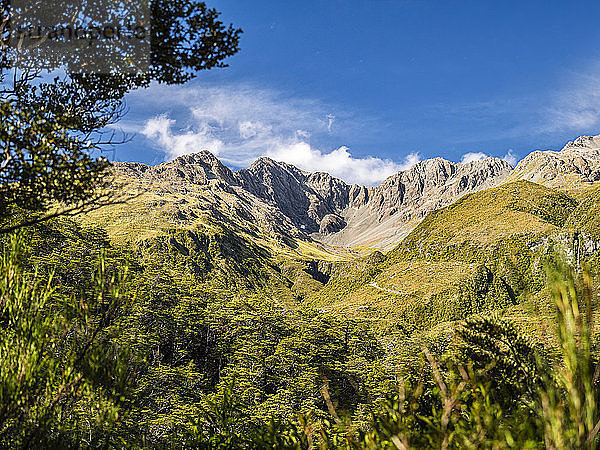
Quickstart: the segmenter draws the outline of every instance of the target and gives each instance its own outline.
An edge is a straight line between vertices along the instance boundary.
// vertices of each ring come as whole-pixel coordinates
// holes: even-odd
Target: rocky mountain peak
[[[212,180],[219,180],[228,184],[236,184],[235,178],[232,171],[227,167],[209,151],[204,150],[197,153],[179,156],[170,162],[157,166],[157,171],[165,170],[165,172],[170,174],[175,173],[178,177],[183,178],[193,183],[201,184],[205,184]]]
[[[573,183],[589,183],[600,180],[600,136],[582,136],[572,141],[568,142],[561,151],[534,151],[520,161],[509,179],[514,180],[521,179],[541,184],[550,187],[555,187],[569,185]]]
[[[275,206],[303,231],[311,233],[319,231],[321,219],[329,214],[333,214],[347,204],[348,187],[344,182],[324,173],[309,173],[301,170],[292,165],[282,162],[278,162],[266,157],[261,157],[248,168],[239,170],[235,175],[241,186],[255,196]]]
[[[464,195],[500,184],[513,169],[509,164],[497,158],[490,158],[465,164],[454,163],[439,157],[417,163],[409,169],[397,173],[388,178],[379,186],[372,188],[352,186],[349,192],[349,204],[339,214],[345,221],[330,221],[321,229],[337,231],[320,237],[324,242],[337,245],[351,246],[374,242],[383,247],[397,243],[428,213],[451,203]]]
[[[235,213],[250,220],[295,236],[308,234],[325,243],[343,246],[351,246],[369,244],[384,247],[397,243],[430,212],[450,204],[465,195],[509,181],[522,179],[552,186],[564,186],[573,182],[591,182],[600,179],[600,136],[582,136],[569,143],[560,151],[535,151],[521,161],[514,170],[505,160],[492,157],[466,163],[455,163],[439,157],[421,161],[410,168],[390,176],[377,187],[352,186],[325,172],[306,172],[292,165],[265,157],[258,158],[249,168],[233,172],[208,151],[179,157],[170,162],[153,167],[135,163],[118,163],[114,166],[119,173],[143,180],[160,180],[163,189],[165,184],[185,193],[187,183],[197,184],[212,191],[218,198],[223,192],[227,193],[228,214]]]
[[[385,180],[379,187],[373,189],[373,196],[380,205],[386,208],[391,208],[407,202],[419,202],[426,193],[435,191],[439,194],[447,192],[454,196],[462,194],[482,186],[500,182],[502,178],[508,175],[513,168],[507,163],[497,158],[489,158],[464,164],[456,163],[440,158],[435,158],[422,161],[407,170],[399,172]]]
[[[600,135],[595,136],[583,136],[579,137],[573,141],[568,142],[564,148],[560,151],[567,151],[575,149],[577,150],[588,149],[600,149]]]
[[[131,178],[141,179],[149,181],[158,181],[172,183],[188,183],[204,185],[214,182],[218,182],[224,185],[236,185],[237,182],[232,171],[210,152],[206,151],[180,156],[171,161],[160,164],[156,166],[150,166],[139,163],[134,163],[118,162],[113,164],[113,167],[116,172]]]
[[[458,163],[463,166],[468,166],[472,168],[483,168],[487,167],[506,168],[513,168],[510,164],[503,159],[495,157],[486,157],[486,158],[465,163]]]
[[[243,169],[239,172],[246,170],[255,174],[264,173],[275,174],[273,173],[282,174],[286,172],[299,179],[304,179],[309,174],[290,164],[284,162],[276,161],[268,157],[262,157],[258,158],[248,169]]]

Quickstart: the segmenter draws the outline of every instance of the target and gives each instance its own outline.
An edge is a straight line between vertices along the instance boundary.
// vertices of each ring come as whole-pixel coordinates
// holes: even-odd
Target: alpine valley
[[[96,389],[97,396],[78,405],[64,431],[110,447],[114,436],[128,436],[142,448],[312,448],[316,445],[346,448],[356,436],[358,448],[408,448],[398,436],[417,448],[444,446],[430,436],[444,436],[444,420],[445,396],[477,364],[455,371],[447,361],[464,361],[466,341],[495,385],[475,385],[452,429],[479,430],[471,421],[509,411],[462,441],[453,440],[452,448],[503,448],[512,440],[518,448],[535,448],[543,442],[542,427],[520,419],[528,407],[540,369],[529,349],[539,349],[545,365],[559,364],[562,335],[557,330],[550,272],[552,261],[586,270],[590,292],[589,317],[597,318],[600,244],[600,136],[583,136],[558,151],[534,151],[513,167],[496,157],[462,164],[438,158],[422,161],[373,187],[350,185],[325,173],[308,173],[288,164],[261,157],[246,169],[232,171],[206,150],[155,166],[126,162],[113,163],[109,192],[120,200],[72,219],[60,218],[37,225],[26,232],[27,264],[41,274],[51,274],[59,292],[94,292],[94,263],[101,254],[106,273],[121,281],[126,299],[105,339],[127,352],[125,369],[119,374],[128,379],[128,391],[117,401],[109,388]],[[88,426],[85,420],[103,401],[120,414],[108,433],[104,415]],[[487,335],[502,335],[494,351],[505,359],[490,366]],[[499,436],[491,424],[511,424],[502,444],[494,445],[484,436]],[[501,412],[488,412],[478,398],[488,389]],[[412,410],[405,422],[388,418],[405,405]],[[119,358],[104,351],[98,365],[107,367]],[[404,381],[421,400],[404,400]],[[429,382],[417,374],[429,373]]]
[[[423,161],[386,179],[377,187],[352,186],[323,172],[307,173],[291,165],[262,157],[246,169],[233,172],[206,150],[156,166],[122,162],[114,164],[114,185],[124,202],[93,211],[82,218],[83,225],[104,228],[113,243],[133,250],[144,261],[154,260],[162,272],[233,296],[267,295],[278,308],[314,308],[322,317],[347,318],[371,322],[385,342],[403,339],[404,345],[390,345],[394,352],[407,352],[409,341],[418,347],[422,339],[438,339],[448,345],[453,324],[471,315],[487,311],[502,311],[546,339],[547,320],[554,312],[546,285],[544,260],[558,251],[571,263],[597,262],[600,243],[600,136],[583,136],[567,144],[561,151],[534,151],[513,167],[501,159],[491,157],[462,165],[438,158]]]

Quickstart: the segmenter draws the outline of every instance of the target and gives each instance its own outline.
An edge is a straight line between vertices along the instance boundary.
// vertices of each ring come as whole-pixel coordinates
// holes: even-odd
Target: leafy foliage
[[[3,359],[0,368],[0,440],[3,446],[22,446],[43,445],[62,446],[84,438],[89,445],[96,445],[106,439],[105,429],[117,420],[123,404],[122,395],[126,389],[128,377],[124,351],[112,342],[113,324],[126,299],[120,291],[122,280],[114,276],[108,277],[103,259],[89,282],[87,295],[62,295],[54,286],[53,273],[45,277],[35,273],[27,273],[17,259],[24,242],[18,237],[13,237],[3,255],[0,265],[0,353]]]
[[[3,119],[0,128],[0,215],[4,219],[12,206],[43,212],[57,202],[68,206],[62,213],[72,213],[115,201],[104,193],[98,194],[109,180],[106,173],[107,161],[98,155],[103,150],[126,139],[115,139],[115,132],[107,132],[106,127],[119,121],[124,113],[123,96],[133,89],[148,87],[152,81],[170,84],[181,84],[193,78],[198,71],[224,66],[224,60],[238,51],[241,30],[226,26],[218,19],[219,13],[202,2],[183,0],[156,0],[151,2],[150,65],[134,73],[119,71],[119,64],[128,58],[128,49],[121,49],[120,58],[107,58],[100,50],[88,56],[81,66],[93,68],[88,72],[71,70],[61,58],[55,61],[56,52],[39,52],[25,69],[14,64],[22,56],[12,47],[7,47],[0,62],[0,113]],[[130,2],[90,0],[76,3],[57,0],[32,4],[27,14],[29,27],[38,26],[34,18],[58,16],[69,23],[77,19],[86,23],[106,16],[114,20]],[[5,23],[15,18],[18,8],[10,2],[2,2],[2,16]],[[6,232],[32,221],[14,224],[0,224],[0,231]],[[100,72],[93,69],[97,61],[114,65]],[[10,27],[1,27],[3,45],[9,41]],[[130,18],[125,16],[118,25],[123,27]],[[78,58],[74,52],[70,57]]]
[[[517,402],[527,399],[531,399],[541,384],[541,374],[545,373],[544,368],[540,368],[540,355],[531,339],[520,333],[514,324],[495,315],[482,317],[476,316],[468,319],[462,327],[458,329],[458,334],[464,342],[462,351],[465,362],[471,363],[474,369],[485,372],[485,377],[494,380],[495,388],[493,394],[494,400],[505,408],[515,408]]]
[[[195,241],[203,243],[193,251],[213,266],[233,245],[210,244],[216,236],[225,236],[216,228],[207,235],[174,234],[177,246],[168,235],[159,247],[142,243],[139,252],[113,247],[102,230],[82,228],[69,220],[57,220],[20,233],[28,239],[5,241],[2,284],[1,373],[2,437],[4,444],[73,446],[80,442],[90,446],[241,448],[468,448],[497,447],[538,448],[550,442],[557,448],[594,448],[598,415],[596,404],[595,343],[592,330],[593,280],[587,275],[578,282],[562,267],[555,283],[559,348],[543,348],[511,321],[496,314],[467,317],[456,330],[457,346],[432,340],[408,341],[405,333],[383,337],[371,321],[335,317],[304,305],[280,302],[258,283],[223,290],[221,282],[185,263]],[[395,347],[411,344],[419,358],[399,360]],[[226,267],[230,277],[246,276],[244,264],[230,262]],[[267,270],[268,256],[257,257],[258,271]],[[131,267],[123,279],[123,265]]]

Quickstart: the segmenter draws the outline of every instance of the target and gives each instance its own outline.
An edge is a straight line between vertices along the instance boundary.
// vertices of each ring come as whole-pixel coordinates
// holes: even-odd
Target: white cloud
[[[590,133],[595,134],[600,127],[600,64],[592,63],[581,72],[571,73],[564,85],[553,97],[550,105],[546,110],[545,122],[541,130],[546,132],[567,131]]]
[[[328,121],[327,128],[328,132],[330,132],[332,131],[332,127],[335,120],[335,115],[333,114],[328,114],[327,117]]]
[[[502,159],[513,167],[515,167],[518,161],[517,155],[513,153],[513,149],[509,149],[507,153]]]
[[[200,129],[193,132],[189,131],[176,135],[172,133],[171,128],[175,121],[163,115],[161,115],[147,121],[145,127],[140,132],[150,139],[156,140],[163,149],[170,159],[186,154],[197,152],[201,150],[207,150],[218,156],[224,147],[223,142],[210,136],[210,127],[204,125]]]
[[[476,161],[479,161],[484,159],[488,157],[488,155],[482,152],[468,152],[462,156],[461,163],[464,164]]]
[[[296,130],[296,135],[297,139],[306,140],[310,141],[311,134],[309,131],[305,130]]]
[[[464,164],[472,162],[477,161],[483,160],[491,156],[487,154],[482,152],[468,152],[462,156],[461,163]],[[501,158],[502,159],[513,167],[515,167],[518,161],[517,155],[514,154],[512,149],[509,149],[506,155]]]
[[[407,169],[419,161],[419,156],[415,153],[408,155],[402,164],[398,164],[388,159],[384,160],[372,157],[362,158],[354,158],[347,147],[343,146],[328,153],[324,153],[319,150],[312,148],[305,142],[296,142],[286,145],[282,145],[270,151],[267,155],[272,159],[287,162],[308,171],[315,171],[326,172],[349,182],[364,185],[372,185],[380,182],[399,171]]]
[[[401,163],[369,156],[365,157],[354,157],[348,147],[343,146],[329,152],[316,148],[312,144],[313,136],[330,134],[337,116],[331,113],[325,114],[323,105],[311,100],[290,99],[271,91],[261,90],[246,86],[237,86],[232,88],[208,87],[186,88],[183,93],[179,90],[176,95],[170,95],[160,86],[153,86],[153,93],[163,110],[174,109],[178,111],[185,110],[189,112],[184,129],[177,129],[178,120],[163,114],[147,121],[139,132],[156,143],[164,152],[167,159],[208,149],[226,163],[238,167],[246,167],[260,156],[266,156],[295,165],[305,171],[325,171],[350,183],[376,185],[389,176],[408,167],[418,161],[418,154],[411,154]]]
[[[243,139],[247,139],[254,138],[258,136],[263,135],[271,131],[271,127],[260,122],[244,121],[239,122],[238,126],[240,137]]]

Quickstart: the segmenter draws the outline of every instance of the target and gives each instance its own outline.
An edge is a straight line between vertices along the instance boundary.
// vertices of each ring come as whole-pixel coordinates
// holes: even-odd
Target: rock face
[[[298,227],[319,240],[334,245],[351,246],[371,243],[382,246],[395,244],[411,230],[414,225],[429,212],[451,203],[463,195],[498,184],[510,173],[512,167],[500,159],[492,158],[466,164],[458,164],[439,158],[423,161],[408,170],[400,172],[388,178],[379,187],[371,188],[356,185],[350,186],[326,173],[310,173],[304,172],[291,165],[260,157],[249,169],[242,169],[235,174],[240,186],[262,200],[274,205]]]
[[[135,163],[115,163],[116,172],[128,178],[160,184],[163,190],[185,192],[193,186],[201,186],[216,194],[234,196],[227,212],[250,221],[260,222],[267,229],[296,236],[309,235],[326,243],[343,246],[366,244],[385,246],[399,242],[428,212],[451,203],[461,196],[498,183],[510,172],[511,167],[502,161],[494,158],[467,164],[458,164],[438,158],[421,162],[410,169],[390,177],[377,187],[371,188],[355,185],[351,186],[327,173],[308,173],[288,164],[261,157],[248,168],[233,172],[209,152],[204,151],[196,154],[182,156],[170,162],[153,167]]]
[[[337,213],[348,203],[349,186],[342,181],[324,173],[310,173],[304,172],[289,164],[274,161],[268,158],[260,158],[247,169],[242,169],[235,174],[240,185],[248,192],[260,199],[274,205],[300,228],[308,233],[319,232],[321,220],[326,216]]]
[[[340,231],[347,225],[345,221],[341,216],[334,214],[328,214],[322,219],[319,230],[319,234],[325,235],[338,232]]]
[[[218,181],[230,185],[237,185],[237,180],[232,171],[224,165],[211,153],[207,151],[200,151],[202,152],[179,157],[170,162],[158,165],[153,167],[138,163],[115,163],[114,166],[117,173],[130,177],[164,182],[176,185],[184,183],[207,185],[212,181]]]
[[[553,187],[566,185],[571,182],[586,183],[600,180],[600,136],[590,137],[585,136],[570,142],[560,151],[535,151],[521,161],[515,169],[501,159],[493,158],[462,164],[436,158],[423,161],[386,179],[377,187],[350,185],[326,173],[309,173],[285,163],[261,157],[248,168],[233,172],[207,151],[179,157],[172,161],[153,167],[137,163],[115,163],[115,171],[122,176],[142,182],[158,183],[163,191],[185,193],[194,186],[210,193],[212,199],[220,199],[221,206],[209,205],[212,212],[223,217],[234,214],[248,223],[258,224],[263,228],[276,233],[304,237],[310,236],[327,244],[350,247],[364,244],[385,249],[399,242],[430,212],[450,204],[464,195],[494,186],[506,181],[527,180]]]
[[[520,161],[510,178],[515,180],[522,179],[545,185],[549,187],[559,187],[576,183],[589,183],[600,180],[600,135],[598,136],[582,136],[570,142],[560,151],[534,151]]]
[[[340,213],[348,224],[340,233],[320,237],[324,242],[335,245],[350,246],[366,244],[374,244],[379,247],[386,247],[397,243],[413,229],[427,213],[452,203],[464,195],[499,184],[511,173],[512,167],[504,161],[496,158],[488,158],[484,160],[463,164],[454,163],[440,158],[435,158],[418,163],[408,170],[400,172],[386,179],[380,186],[374,188],[352,187],[350,195],[350,203]]]

